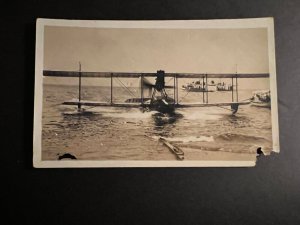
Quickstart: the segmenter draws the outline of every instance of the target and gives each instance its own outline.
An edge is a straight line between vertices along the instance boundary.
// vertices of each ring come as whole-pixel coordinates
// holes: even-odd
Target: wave
[[[211,120],[218,120],[222,118],[224,114],[224,110],[221,110],[217,108],[206,108],[202,107],[204,108],[198,108],[186,110],[181,110],[183,109],[178,110],[184,117],[187,120],[204,120],[202,121]]]
[[[255,143],[259,142],[259,143],[263,142],[268,141],[266,138],[259,136],[252,136],[243,134],[227,133],[226,134],[222,134],[215,137],[216,140],[219,141],[226,141],[231,142],[231,141],[247,143],[252,142],[250,143]]]
[[[179,142],[183,143],[196,142],[214,142],[214,140],[213,136],[188,136],[184,137],[164,137],[167,141],[172,142]],[[157,140],[161,137],[157,136],[152,136],[153,139]]]

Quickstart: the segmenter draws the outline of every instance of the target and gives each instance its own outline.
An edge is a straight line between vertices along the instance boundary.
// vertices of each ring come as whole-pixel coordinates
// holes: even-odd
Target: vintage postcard
[[[95,21],[38,19],[36,33],[35,103],[34,118],[33,165],[38,168],[47,167],[197,167],[254,166],[258,155],[269,155],[272,151],[279,152],[279,138],[273,18],[258,18],[256,19],[169,21]]]

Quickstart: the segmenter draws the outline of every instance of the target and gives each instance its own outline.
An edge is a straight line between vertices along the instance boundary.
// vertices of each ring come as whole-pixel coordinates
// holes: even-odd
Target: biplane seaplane
[[[83,106],[102,107],[133,107],[151,110],[155,110],[161,113],[173,113],[176,108],[203,107],[229,107],[233,115],[237,112],[240,105],[245,105],[250,104],[250,101],[238,101],[238,78],[255,78],[268,77],[270,74],[212,74],[190,73],[167,73],[163,70],[159,70],[155,73],[141,73],[119,72],[87,72],[81,71],[81,64],[79,63],[79,71],[65,71],[43,70],[43,76],[62,77],[79,77],[78,90],[78,100],[65,101],[61,104],[68,105],[73,105],[77,106],[78,111],[81,111]],[[203,91],[202,96],[202,102],[198,103],[180,103],[178,96],[178,78],[195,78],[203,80],[202,84],[207,83],[208,78],[231,78],[231,82],[232,88],[231,92],[232,102],[209,103],[209,94],[207,91]],[[82,78],[110,78],[110,102],[99,102],[82,100],[81,91],[82,86],[81,81]],[[141,96],[138,98],[131,98],[122,103],[117,103],[113,101],[114,90],[113,79],[116,78],[140,78],[140,90]],[[174,78],[174,82],[172,86],[166,85],[165,80],[166,77]],[[167,88],[172,88],[174,92],[173,98],[169,97],[166,91]],[[144,97],[144,90],[149,89],[150,93],[149,97]],[[151,83],[147,78],[152,77],[156,78],[155,83]]]

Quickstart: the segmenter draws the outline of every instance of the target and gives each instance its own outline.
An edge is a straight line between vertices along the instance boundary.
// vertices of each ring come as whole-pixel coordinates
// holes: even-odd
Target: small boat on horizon
[[[216,91],[216,86],[213,80],[208,84],[207,85],[204,81],[203,83],[200,81],[194,81],[190,83],[185,84],[187,85],[182,85],[182,89],[187,91],[190,92],[212,92]]]
[[[232,84],[227,84],[224,82],[220,82],[216,84],[213,80],[211,82],[207,84],[204,82],[198,81],[194,81],[185,85],[182,85],[182,90],[185,90],[191,92],[207,92],[224,91],[232,91],[233,89],[233,88]]]
[[[217,91],[232,91],[233,89],[233,85],[231,84],[227,84],[224,82],[221,83],[220,81],[216,86]]]

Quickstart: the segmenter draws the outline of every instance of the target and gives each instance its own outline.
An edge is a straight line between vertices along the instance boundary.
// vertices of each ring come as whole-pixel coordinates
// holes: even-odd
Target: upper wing
[[[144,76],[145,77],[156,77],[158,73],[139,73],[133,72],[135,73],[123,72],[89,72],[67,71],[60,71],[48,70],[44,70],[43,73],[44,76],[61,77],[79,77],[80,72],[81,73],[81,77],[101,77],[105,78],[106,77],[110,77],[131,78]],[[189,78],[230,78],[234,77],[241,78],[256,78],[269,77],[269,73],[250,73],[244,74],[240,73],[234,74],[236,73],[223,73],[215,74],[189,73],[165,73],[165,77]]]
[[[44,76],[61,77],[79,77],[80,72],[81,73],[81,77],[91,77],[98,78],[96,77],[102,78],[100,77],[107,78],[114,77],[118,77],[122,78],[122,77],[126,78],[139,77],[143,75],[143,76],[154,77],[156,76],[156,73],[137,73],[117,72],[88,72],[68,71],[58,71],[48,70],[44,70],[43,73]]]

